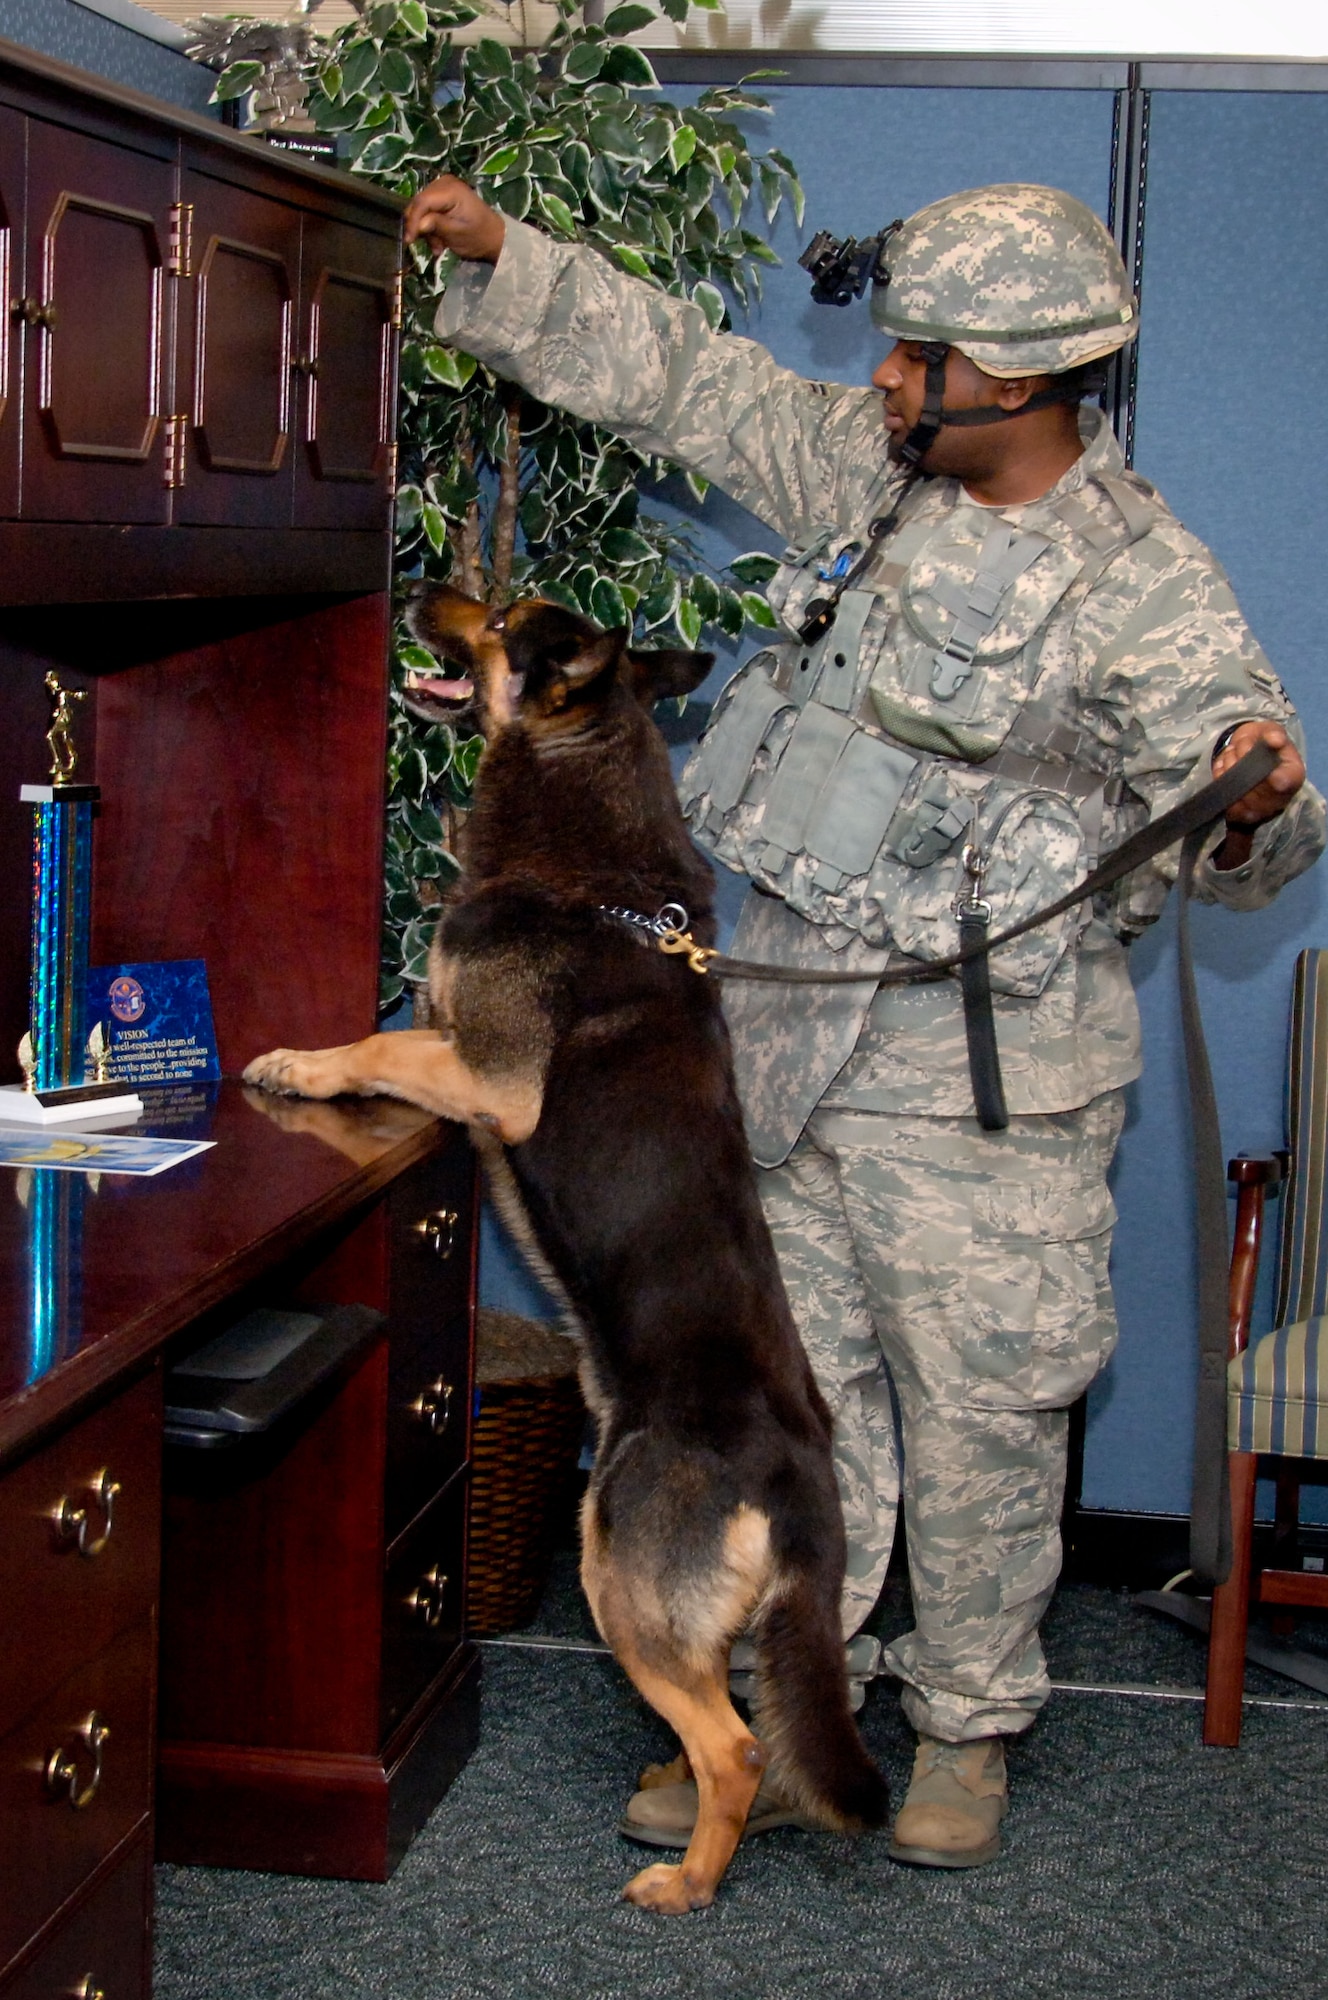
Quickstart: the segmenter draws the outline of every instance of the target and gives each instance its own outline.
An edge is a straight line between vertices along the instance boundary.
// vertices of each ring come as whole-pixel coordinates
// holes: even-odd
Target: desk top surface
[[[229,1083],[143,1092],[146,1114],[129,1130],[147,1136],[212,1139],[214,1147],[152,1179],[0,1166],[0,1460],[10,1456],[162,1346],[175,1333],[358,1207],[456,1133],[413,1107],[388,1100],[318,1104],[274,1098]]]

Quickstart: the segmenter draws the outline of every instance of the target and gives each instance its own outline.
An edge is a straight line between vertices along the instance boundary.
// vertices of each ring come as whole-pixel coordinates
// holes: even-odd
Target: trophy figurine
[[[21,786],[20,800],[33,806],[30,1026],[18,1049],[23,1085],[0,1087],[0,1123],[55,1124],[93,1116],[99,1121],[136,1117],[142,1110],[141,1098],[108,1077],[105,1040],[99,1022],[88,1039],[87,1019],[93,820],[99,789],[76,780],[78,754],[73,735],[76,704],[86,700],[86,691],[66,688],[52,670],[44,683],[52,702],[52,720],[45,737],[51,756],[49,783]]]

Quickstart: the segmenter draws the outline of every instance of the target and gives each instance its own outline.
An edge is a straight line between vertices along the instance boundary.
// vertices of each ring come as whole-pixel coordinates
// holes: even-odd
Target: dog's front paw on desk
[[[280,1095],[325,1099],[356,1089],[346,1059],[352,1044],[343,1047],[314,1051],[277,1049],[252,1060],[242,1074],[246,1084]]]

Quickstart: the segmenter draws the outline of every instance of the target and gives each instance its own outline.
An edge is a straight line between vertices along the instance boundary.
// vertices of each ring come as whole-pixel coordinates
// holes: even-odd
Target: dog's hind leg
[[[708,1906],[740,1839],[766,1763],[766,1751],[734,1710],[728,1694],[728,1658],[733,1632],[741,1630],[763,1589],[767,1532],[765,1520],[744,1509],[731,1519],[719,1559],[705,1578],[696,1578],[669,1616],[650,1584],[631,1567],[618,1566],[591,1495],[583,1512],[583,1581],[598,1627],[636,1687],[679,1736],[684,1756],[667,1777],[694,1775],[698,1790],[698,1814],[691,1839],[680,1864],[657,1864],[642,1871],[623,1889],[624,1898],[658,1913],[679,1914]]]

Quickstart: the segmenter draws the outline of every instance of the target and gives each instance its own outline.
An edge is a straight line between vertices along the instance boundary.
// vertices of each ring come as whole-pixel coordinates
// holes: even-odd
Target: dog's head
[[[714,654],[682,649],[629,647],[629,627],[607,630],[551,601],[531,598],[500,608],[480,603],[447,586],[425,584],[415,588],[406,615],[412,634],[443,661],[461,669],[457,676],[411,674],[405,696],[412,711],[431,720],[472,719],[489,741],[518,719],[539,734],[561,735],[589,725],[600,710],[624,690],[648,709],[659,699],[692,693],[712,666]]]

